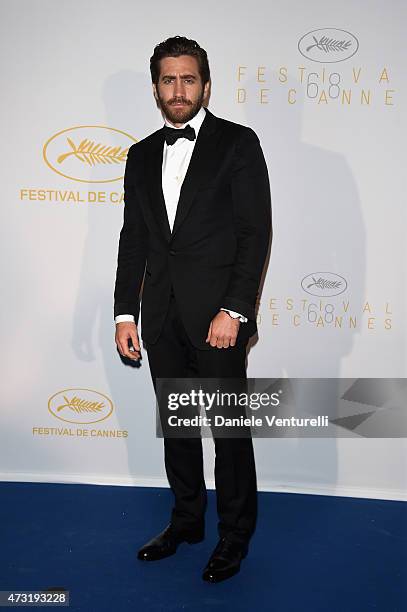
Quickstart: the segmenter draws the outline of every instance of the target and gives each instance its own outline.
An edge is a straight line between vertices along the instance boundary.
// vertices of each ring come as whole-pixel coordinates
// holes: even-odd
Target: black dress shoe
[[[241,560],[247,556],[248,549],[247,545],[243,545],[232,542],[223,536],[219,541],[210,558],[202,576],[203,580],[214,583],[227,579],[239,572],[240,568]]]
[[[139,550],[137,555],[138,559],[150,561],[153,560],[158,560],[173,555],[176,551],[180,543],[187,542],[191,544],[201,542],[204,538],[204,532],[193,532],[183,533],[175,530],[171,523],[162,532],[148,542]]]

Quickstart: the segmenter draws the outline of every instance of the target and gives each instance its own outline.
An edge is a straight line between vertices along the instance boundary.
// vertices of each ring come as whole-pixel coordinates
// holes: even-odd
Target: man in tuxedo
[[[141,335],[146,349],[154,388],[157,378],[246,378],[246,350],[248,339],[257,331],[255,309],[260,280],[272,233],[270,191],[267,169],[258,138],[252,129],[217,117],[205,107],[210,91],[210,75],[207,54],[195,41],[177,35],[157,45],[150,60],[153,94],[166,122],[162,128],[129,148],[124,177],[124,223],[120,234],[115,292],[116,343],[121,356],[140,360],[141,352],[137,326],[141,294]],[[255,528],[257,512],[257,485],[252,441],[250,437],[215,438],[215,478],[217,499],[219,540],[203,572],[203,579],[212,582],[223,580],[238,572]],[[203,539],[206,501],[201,438],[164,438],[165,468],[175,501],[169,525],[139,550],[138,559],[155,560],[174,554],[181,542],[195,543]]]

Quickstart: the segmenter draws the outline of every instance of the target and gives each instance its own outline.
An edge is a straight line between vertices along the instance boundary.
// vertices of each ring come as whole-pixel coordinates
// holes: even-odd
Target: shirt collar
[[[164,117],[165,125],[166,125],[174,129],[182,129],[185,125],[189,125],[194,128],[197,137],[200,128],[204,119],[205,119],[206,113],[205,108],[201,106],[201,107],[197,114],[189,121],[177,128],[168,121],[166,117]]]

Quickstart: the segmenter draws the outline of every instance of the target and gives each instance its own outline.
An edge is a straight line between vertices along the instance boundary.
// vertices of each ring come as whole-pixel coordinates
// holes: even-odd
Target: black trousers
[[[218,516],[218,530],[220,538],[227,535],[232,541],[247,544],[254,531],[257,517],[257,486],[253,446],[251,437],[233,438],[222,438],[214,437],[215,451],[215,480]],[[164,326],[157,342],[146,347],[153,384],[156,389],[156,378],[187,378],[191,377],[214,378],[246,378],[246,345],[219,349],[213,346],[208,351],[196,349],[189,340],[179,315],[175,298],[172,294]],[[164,455],[167,477],[175,499],[171,520],[176,530],[184,533],[204,531],[204,518],[207,501],[207,495],[204,478],[202,443],[201,438],[172,438],[164,437]]]

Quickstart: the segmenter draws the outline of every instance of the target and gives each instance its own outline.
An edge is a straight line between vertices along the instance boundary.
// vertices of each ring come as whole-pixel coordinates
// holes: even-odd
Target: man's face
[[[196,115],[202,105],[203,99],[207,96],[209,87],[209,81],[203,89],[199,71],[198,62],[195,57],[187,55],[182,55],[178,57],[168,57],[160,60],[160,76],[157,86],[153,83],[153,93],[167,119],[176,127],[188,122]]]

